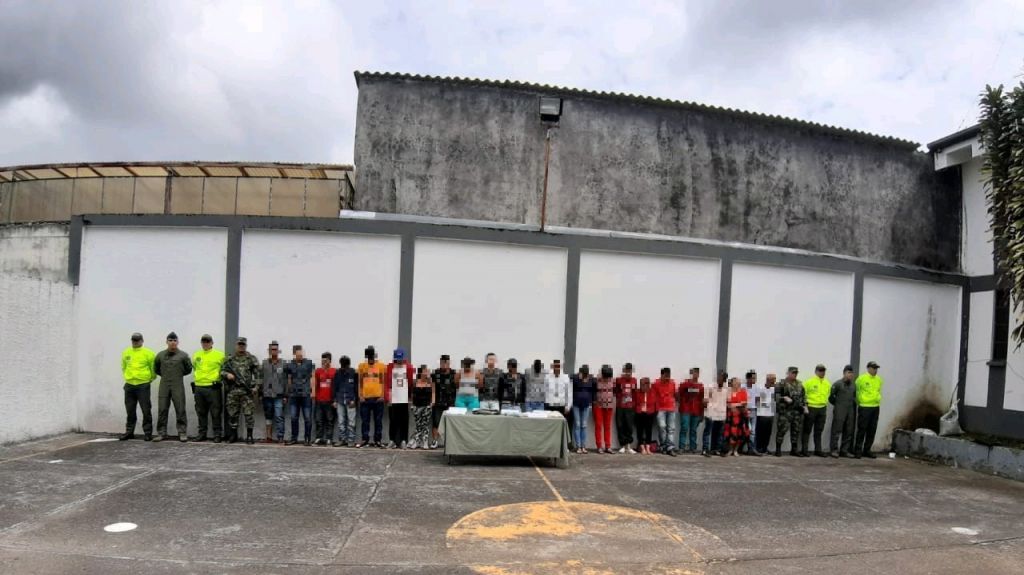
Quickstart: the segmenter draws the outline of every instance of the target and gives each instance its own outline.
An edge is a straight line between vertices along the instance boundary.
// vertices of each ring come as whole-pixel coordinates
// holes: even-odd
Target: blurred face
[[[870,375],[875,376],[876,376],[878,371],[878,367],[869,367],[867,369]]]
[[[321,366],[324,368],[329,368],[331,364],[331,360],[330,358],[322,357],[321,360]]]
[[[751,374],[746,377],[746,383],[748,387],[752,387],[756,382],[756,374]]]
[[[774,374],[771,373],[767,375],[766,380],[766,387],[770,388],[774,386],[778,377]]]
[[[202,341],[201,339],[201,346],[203,350],[209,351],[212,347],[213,345],[212,340],[203,339]]]
[[[491,369],[495,368],[497,359],[495,354],[487,354],[486,359],[487,367]]]
[[[168,339],[167,342],[167,346],[168,350],[172,351],[176,351],[178,348],[178,340],[176,339]]]
[[[732,378],[730,381],[730,387],[735,390],[741,389],[740,388],[740,382],[739,378]]]
[[[304,359],[304,350],[301,348],[299,348],[295,350],[294,349],[293,354],[294,358],[296,361],[300,361]]]
[[[517,372],[517,365],[508,365],[507,368],[508,373],[512,374],[516,374]]]
[[[554,362],[551,364],[551,368],[554,375],[557,376],[561,374],[561,366],[560,362]]]
[[[816,369],[815,373],[817,377],[821,378],[825,377],[826,371],[825,369]]]
[[[142,346],[143,344],[143,339],[141,338],[132,338],[131,343],[131,344],[133,348],[138,348]]]
[[[845,371],[844,372],[844,380],[849,381],[853,380],[853,374],[852,370],[847,370]]]
[[[787,372],[787,378],[786,376],[787,381],[794,381],[796,378],[798,374],[798,370],[795,370]]]
[[[247,347],[248,346],[244,343],[237,343],[236,346],[236,354],[242,355],[242,354],[246,353]]]
[[[440,363],[440,368],[444,370],[446,370],[450,369],[450,361],[448,360],[442,360]]]
[[[622,372],[622,375],[627,378],[632,376],[633,372],[632,368],[624,368]]]
[[[271,345],[268,349],[269,354],[271,358],[275,360],[278,359],[280,351],[279,346],[275,345]]]

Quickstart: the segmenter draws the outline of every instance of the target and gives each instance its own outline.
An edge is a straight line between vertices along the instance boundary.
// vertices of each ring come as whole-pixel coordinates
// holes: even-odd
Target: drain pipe
[[[544,172],[541,214],[540,231],[544,232],[546,224],[546,209],[548,189],[549,169],[551,142],[552,128],[548,127],[546,132],[545,141],[545,151]]]

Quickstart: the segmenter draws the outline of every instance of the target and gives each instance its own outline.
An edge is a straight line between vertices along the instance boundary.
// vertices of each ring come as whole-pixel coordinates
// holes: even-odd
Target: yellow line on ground
[[[547,477],[546,475],[533,460],[532,457],[528,457],[529,460],[534,467],[537,472],[559,502],[564,504],[565,500]]]

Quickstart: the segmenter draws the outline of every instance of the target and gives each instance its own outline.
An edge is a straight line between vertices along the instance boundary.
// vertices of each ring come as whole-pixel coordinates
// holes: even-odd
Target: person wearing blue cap
[[[414,371],[412,365],[406,361],[406,355],[404,349],[398,348],[393,351],[393,362],[387,366],[385,382],[385,401],[388,406],[389,426],[389,439],[388,448],[406,448],[409,435],[409,390],[414,378]]]

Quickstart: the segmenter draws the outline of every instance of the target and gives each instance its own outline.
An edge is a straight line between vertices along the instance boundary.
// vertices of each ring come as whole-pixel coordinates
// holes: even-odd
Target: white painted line
[[[116,438],[96,438],[98,439],[93,439],[86,442],[90,443],[109,442],[118,441],[118,439]]]
[[[973,529],[961,527],[952,527],[952,531],[958,534],[972,536],[980,534],[978,531]]]
[[[51,460],[47,462],[53,464],[56,463],[60,463],[64,461],[63,459],[54,459],[56,460]]]
[[[137,525],[133,523],[123,522],[119,522],[108,525],[104,527],[104,531],[111,533],[120,533],[130,531],[136,529]]]

